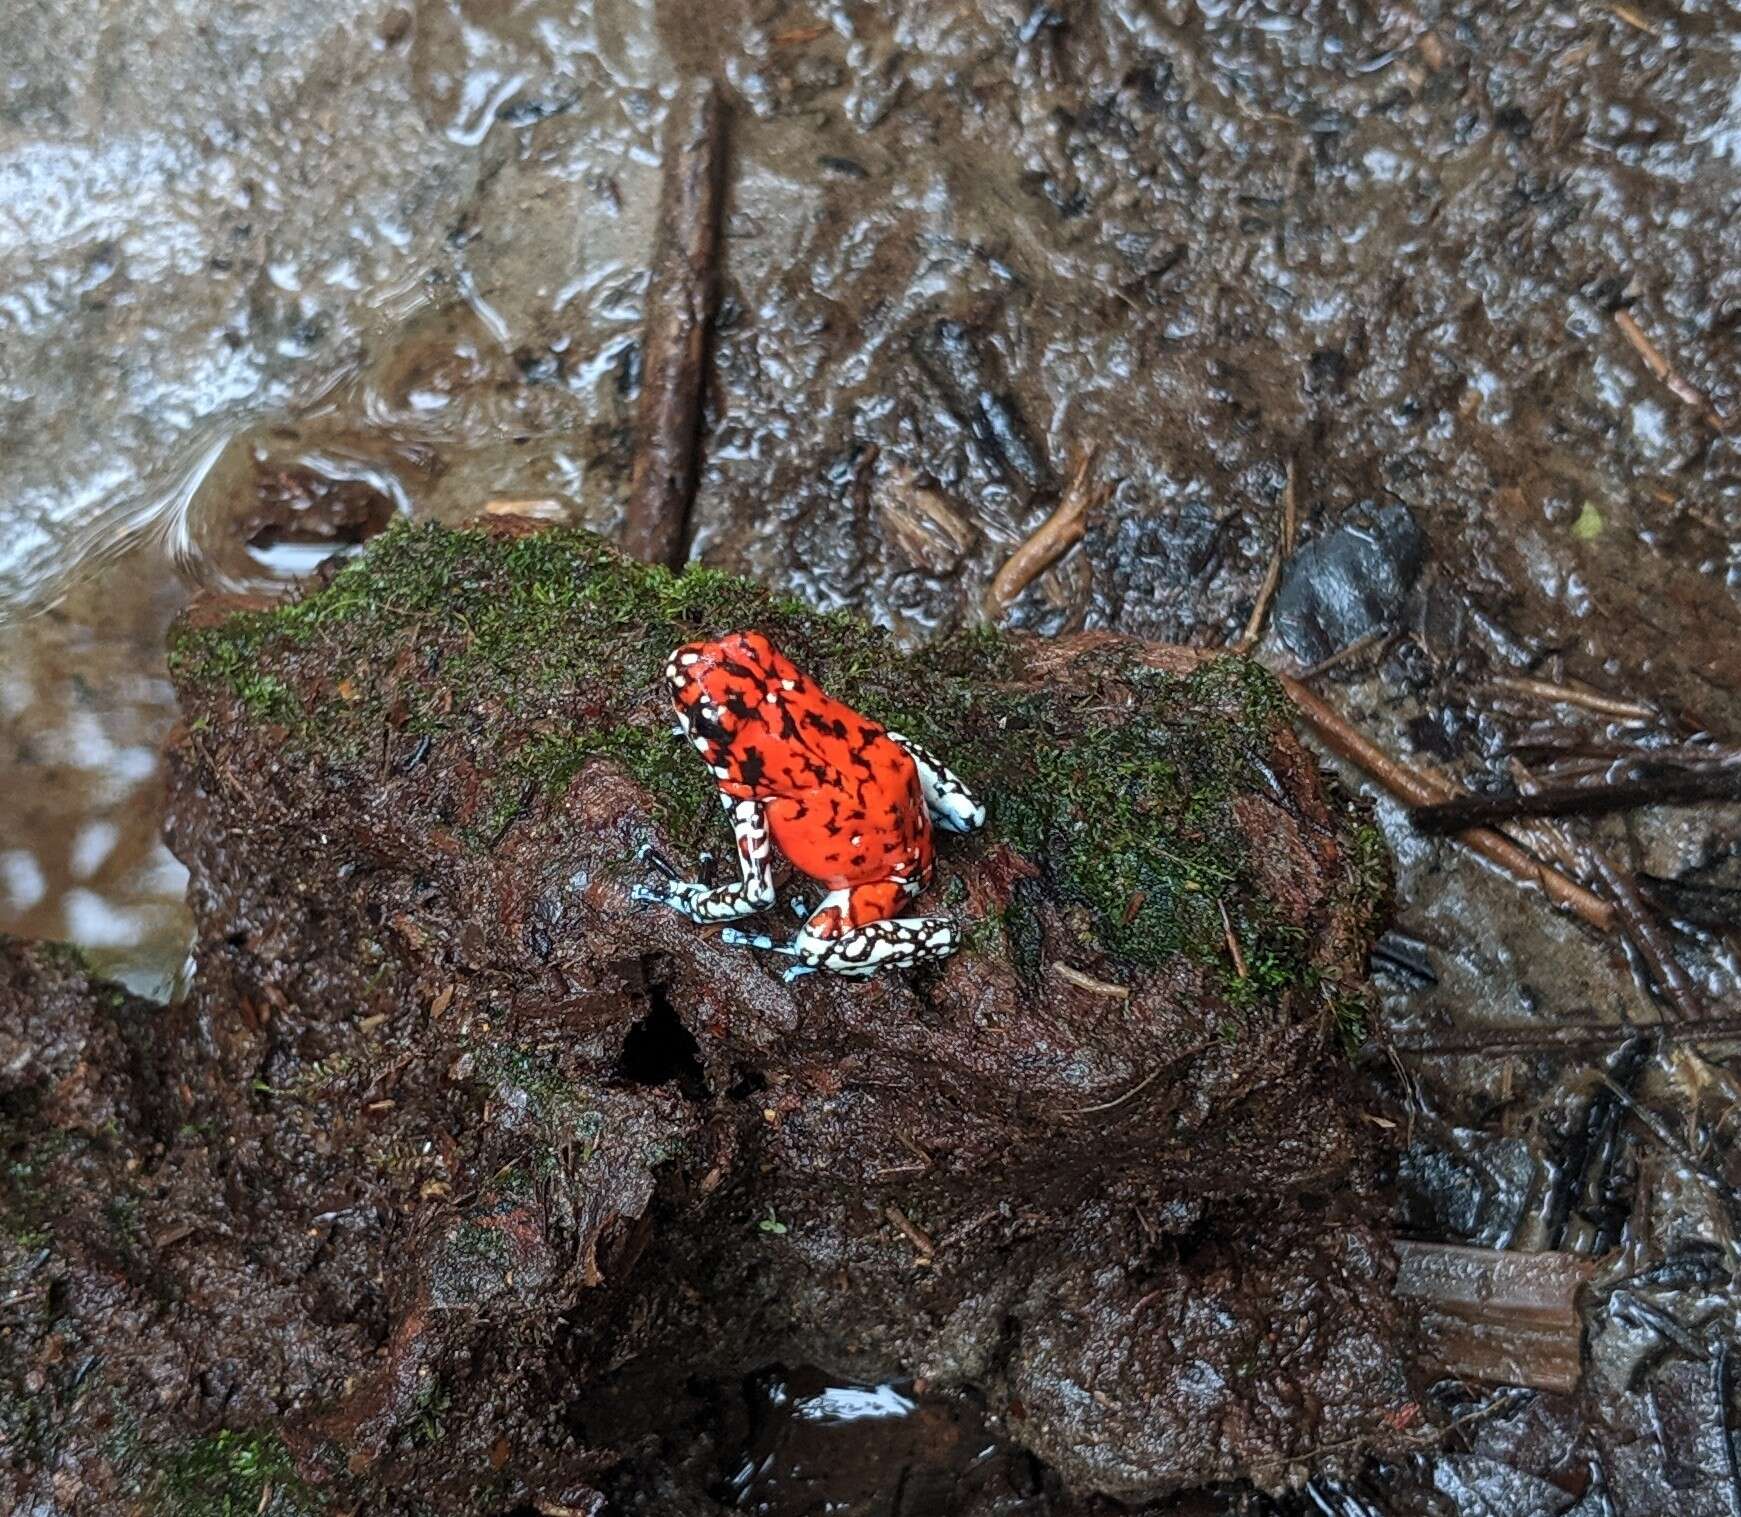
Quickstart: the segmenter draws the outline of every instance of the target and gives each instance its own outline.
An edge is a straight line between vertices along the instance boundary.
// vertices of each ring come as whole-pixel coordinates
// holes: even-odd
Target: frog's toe
[[[728,945],[769,950],[776,949],[779,945],[767,934],[747,932],[736,928],[727,927],[721,930],[720,940]]]
[[[807,975],[817,972],[817,966],[806,963],[797,963],[787,967],[782,976],[783,983],[790,983]]]
[[[807,922],[812,913],[805,900],[800,896],[794,896],[789,904],[790,910],[795,918],[801,922]]]

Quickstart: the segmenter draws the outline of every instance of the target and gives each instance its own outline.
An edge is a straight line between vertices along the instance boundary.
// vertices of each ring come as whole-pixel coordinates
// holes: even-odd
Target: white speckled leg
[[[657,885],[637,885],[631,893],[633,900],[670,906],[697,923],[731,921],[773,906],[776,896],[771,871],[771,844],[761,801],[723,799],[732,819],[741,871],[740,881],[713,888],[701,882],[667,881]]]
[[[972,794],[964,783],[923,746],[901,735],[891,732],[889,738],[909,754],[916,765],[926,806],[934,825],[945,831],[963,833],[978,830],[986,820],[985,808]]]
[[[865,978],[884,969],[905,968],[946,958],[959,947],[959,924],[947,917],[885,918],[842,931],[837,926],[850,908],[850,891],[838,889],[828,895],[793,941],[779,944],[765,934],[751,934],[728,928],[722,936],[729,942],[784,954],[796,960],[785,972],[787,982],[819,970],[847,977]]]

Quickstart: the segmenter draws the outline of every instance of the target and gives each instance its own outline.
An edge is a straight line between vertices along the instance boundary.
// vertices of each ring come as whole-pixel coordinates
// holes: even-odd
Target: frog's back
[[[669,673],[683,725],[728,794],[779,802],[768,814],[775,841],[794,866],[819,879],[850,883],[923,869],[929,861],[930,829],[916,764],[880,725],[830,696],[759,633],[743,632],[676,650]]]

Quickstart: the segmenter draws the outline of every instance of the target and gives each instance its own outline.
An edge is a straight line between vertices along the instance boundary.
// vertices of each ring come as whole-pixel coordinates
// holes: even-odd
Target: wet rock
[[[1283,642],[1302,663],[1313,664],[1360,639],[1396,625],[1424,561],[1428,542],[1408,508],[1398,502],[1367,508],[1292,555],[1277,595],[1273,617]]]
[[[626,562],[591,535],[493,517],[487,530],[393,529],[301,603],[268,612],[209,602],[180,625],[171,656],[187,723],[172,753],[171,843],[190,869],[198,975],[151,1041],[162,1068],[126,1056],[82,971],[61,991],[24,984],[36,1028],[69,996],[86,998],[59,1041],[5,1045],[33,1090],[62,1091],[83,1047],[132,1078],[82,1170],[52,1172],[62,1213],[35,1255],[8,1255],[23,1284],[97,1276],[96,1224],[113,1197],[138,1197],[101,1300],[75,1290],[59,1335],[105,1336],[116,1406],[154,1419],[128,1480],[154,1490],[217,1437],[272,1439],[271,1467],[375,1508],[557,1502],[623,1465],[694,1376],[738,1378],[774,1361],[826,1363],[869,1382],[919,1372],[937,1390],[979,1396],[1006,1438],[1058,1464],[1053,1483],[1129,1497],[1240,1474],[1277,1485],[1322,1434],[1386,1444],[1410,1352],[1389,1310],[1372,1150],[1335,1034],[1363,1014],[1361,967],[1386,882],[1370,829],[1305,756],[1270,680],[1252,664],[1106,638],[975,637],[905,656],[876,631],[709,573],[680,578]],[[743,624],[761,625],[832,690],[934,744],[983,791],[994,817],[983,834],[947,843],[933,900],[966,920],[965,950],[921,975],[796,983],[691,922],[632,903],[642,843],[680,864],[722,842],[707,772],[670,734],[658,672],[677,641]],[[1300,1398],[1239,1371],[1277,1297],[1313,1340],[1291,1365]],[[1202,1451],[1196,1362],[1221,1365],[1220,1442]],[[1235,1220],[1248,1197],[1264,1198],[1263,1236]],[[1312,1198],[1335,1194],[1339,1221],[1326,1229]],[[83,1431],[62,1426],[59,1445],[87,1457]]]

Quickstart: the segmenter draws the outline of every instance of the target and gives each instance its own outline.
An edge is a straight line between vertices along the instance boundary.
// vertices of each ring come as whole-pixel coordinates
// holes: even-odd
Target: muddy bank
[[[190,871],[197,963],[188,997],[167,1010],[122,996],[46,950],[9,949],[8,1024],[26,1019],[7,1067],[8,1277],[20,1354],[6,1404],[29,1434],[10,1451],[15,1489],[118,1499],[253,1439],[290,1491],[503,1513],[526,1499],[585,1508],[585,1491],[673,1477],[654,1448],[696,1377],[730,1385],[772,1363],[815,1364],[869,1384],[905,1377],[974,1404],[1054,1491],[1138,1498],[1239,1476],[1276,1488],[1319,1467],[1319,1450],[1391,1445],[1414,1394],[1409,1333],[1392,1301],[1375,1128],[1360,1121],[1345,1045],[1368,1010],[1361,969],[1389,877],[1372,828],[1299,749],[1271,680],[1248,663],[1112,641],[974,637],[912,664],[878,633],[722,577],[640,569],[583,533],[395,531],[308,601],[276,613],[199,607],[171,645],[185,721],[172,749],[171,844]],[[766,628],[832,689],[924,739],[981,786],[993,818],[984,834],[948,846],[933,898],[967,925],[960,954],[912,977],[796,982],[672,914],[632,904],[642,842],[685,864],[723,835],[702,765],[671,737],[657,675],[670,645],[745,620]],[[105,1449],[132,1418],[126,1457]]]

